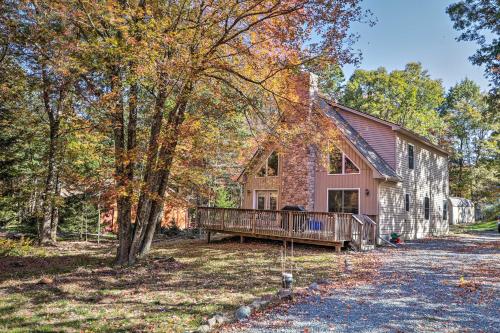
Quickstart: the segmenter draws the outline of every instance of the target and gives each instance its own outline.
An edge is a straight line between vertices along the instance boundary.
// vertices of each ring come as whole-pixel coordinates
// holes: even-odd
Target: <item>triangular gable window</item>
[[[264,177],[268,176],[269,177],[278,175],[279,165],[279,160],[277,152],[273,151],[266,160],[263,164],[262,166],[257,173],[258,178],[259,177]]]
[[[359,173],[359,169],[344,153],[344,173],[349,174],[353,174]]]
[[[328,173],[332,175],[343,174],[356,174],[361,173],[359,169],[349,157],[339,149],[334,147],[331,151],[329,155],[329,166]]]

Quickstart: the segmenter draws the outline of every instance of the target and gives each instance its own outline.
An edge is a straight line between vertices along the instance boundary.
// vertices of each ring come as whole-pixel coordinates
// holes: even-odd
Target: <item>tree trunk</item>
[[[117,194],[117,216],[119,244],[117,252],[116,263],[123,264],[127,262],[128,254],[130,248],[131,224],[131,217],[132,205],[131,198],[128,194],[128,184],[126,172],[127,170],[126,163],[127,155],[125,139],[125,129],[124,112],[121,87],[122,88],[119,70],[115,68],[111,82],[112,91],[116,94],[116,102],[111,117],[113,129],[114,143],[115,167],[115,178]]]
[[[49,149],[46,181],[42,199],[43,199],[43,221],[39,229],[39,243],[44,244],[56,239],[52,236],[57,230],[51,231],[54,224],[54,218],[58,219],[58,212],[56,206],[56,198],[58,194],[58,167],[59,141],[59,136],[60,122],[66,95],[69,85],[69,81],[60,82],[60,77],[53,80],[61,83],[57,90],[57,99],[51,100],[51,96],[53,87],[46,68],[43,64],[41,65],[43,94],[42,95],[44,108],[49,120]],[[55,225],[57,229],[57,221]]]
[[[152,204],[145,235],[140,248],[139,256],[144,256],[149,252],[155,231],[158,226],[161,222],[163,214],[165,194],[167,187],[175,151],[178,141],[180,124],[182,124],[187,106],[187,96],[181,103],[175,112],[170,115],[167,125],[166,139],[158,158],[160,164],[157,181],[158,185],[156,193],[156,200],[154,200]]]
[[[458,163],[459,163],[458,185],[459,191],[458,195],[462,197],[464,196],[463,189],[464,188],[463,183],[463,177],[464,155],[463,147],[464,145],[464,141],[461,137],[460,139],[460,154]]]
[[[156,227],[160,223],[163,212],[163,202],[167,185],[174,154],[178,140],[179,128],[183,121],[188,101],[188,96],[191,91],[191,85],[186,85],[178,100],[177,104],[170,113],[167,121],[161,147],[159,137],[161,130],[161,121],[163,110],[163,106],[166,97],[163,93],[159,93],[155,107],[156,111],[154,116],[158,122],[153,122],[148,150],[146,170],[144,176],[144,184],[141,191],[133,238],[128,258],[129,264],[134,264],[138,257],[145,255],[149,251]]]
[[[132,248],[137,247],[138,240],[135,235],[140,235],[149,214],[151,201],[150,199],[153,192],[151,179],[153,175],[153,169],[156,163],[159,147],[159,138],[161,130],[163,118],[164,106],[166,98],[165,86],[161,85],[155,103],[154,115],[152,121],[150,135],[150,139],[148,145],[146,166],[143,178],[143,186],[142,186],[138,204],[135,225],[135,233]]]
[[[48,159],[47,176],[46,175],[45,189],[43,195],[43,220],[39,232],[39,240],[40,244],[45,244],[50,242],[51,238],[51,232],[52,216],[54,200],[54,176],[55,172],[54,168],[55,162],[55,146],[53,142],[55,141],[54,134],[55,133],[54,126],[50,125],[50,142]]]
[[[57,239],[57,231],[59,219],[59,206],[57,203],[53,203],[52,207],[51,228],[51,241],[56,243]],[[60,195],[61,187],[59,179],[59,170],[57,166],[57,169],[55,181],[55,198],[58,198]]]
[[[42,68],[43,100],[45,110],[49,120],[49,149],[47,161],[47,172],[43,197],[43,220],[39,230],[39,240],[40,244],[45,244],[51,242],[51,230],[55,193],[55,178],[57,170],[56,162],[57,150],[57,143],[59,128],[59,114],[58,110],[61,106],[62,93],[60,90],[59,101],[59,106],[56,110],[51,106],[50,95],[50,83],[45,68]]]
[[[154,195],[154,170],[158,154],[159,146],[159,137],[161,131],[166,94],[165,87],[161,84],[155,103],[155,108],[148,147],[146,166],[143,178],[143,185],[141,189],[134,228],[134,233],[129,258],[129,262],[135,262],[135,257],[144,236],[145,229],[143,228],[147,225],[151,207],[151,202]]]

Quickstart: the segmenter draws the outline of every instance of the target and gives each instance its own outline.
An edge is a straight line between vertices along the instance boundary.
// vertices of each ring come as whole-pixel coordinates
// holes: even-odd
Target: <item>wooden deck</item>
[[[212,232],[217,232],[251,237],[273,239],[330,246],[334,246],[338,250],[348,241],[359,249],[365,249],[375,245],[375,239],[376,225],[371,219],[364,215],[356,215],[343,213],[310,212],[280,211],[218,208],[208,207],[198,207],[198,226],[208,231],[208,236]]]

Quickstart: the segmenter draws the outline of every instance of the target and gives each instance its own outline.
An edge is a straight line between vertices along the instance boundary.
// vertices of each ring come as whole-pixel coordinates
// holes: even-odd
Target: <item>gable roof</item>
[[[334,105],[322,98],[317,99],[320,108],[325,114],[336,126],[340,131],[343,136],[352,147],[359,152],[360,157],[377,173],[379,174],[379,178],[383,178],[390,181],[398,182],[402,180],[397,174],[395,170],[374,150],[366,141],[335,109]],[[262,149],[257,149],[257,150],[237,178],[238,181],[247,170],[248,165],[262,154]]]
[[[379,173],[381,177],[387,180],[398,182],[402,180],[397,174],[395,170],[380,156],[352,126],[335,110],[334,106],[329,103],[321,97],[318,101],[320,107],[328,118],[332,120],[341,133],[347,140],[359,153],[362,158]]]
[[[379,123],[389,126],[393,130],[397,132],[405,135],[415,140],[448,156],[450,154],[445,150],[437,145],[436,145],[426,138],[412,131],[407,129],[396,123],[385,120],[364,112],[350,108],[335,102],[329,101],[327,102],[333,106],[343,110],[372,120]],[[326,100],[326,98],[320,97]]]
[[[474,203],[471,200],[463,198],[457,197],[449,197],[449,201],[450,201],[452,206],[455,207],[474,207]]]

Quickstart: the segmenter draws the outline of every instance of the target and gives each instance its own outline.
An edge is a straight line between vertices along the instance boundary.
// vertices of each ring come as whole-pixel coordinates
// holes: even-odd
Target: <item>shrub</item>
[[[5,256],[16,256],[39,255],[43,255],[44,251],[40,249],[33,246],[33,241],[29,239],[22,239],[18,240],[8,239],[0,239],[0,257]]]

